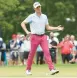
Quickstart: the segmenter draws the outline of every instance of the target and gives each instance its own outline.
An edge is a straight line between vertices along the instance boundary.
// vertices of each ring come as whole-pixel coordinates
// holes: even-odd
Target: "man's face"
[[[36,7],[38,8],[34,8],[35,12],[37,13],[41,13],[41,6]]]

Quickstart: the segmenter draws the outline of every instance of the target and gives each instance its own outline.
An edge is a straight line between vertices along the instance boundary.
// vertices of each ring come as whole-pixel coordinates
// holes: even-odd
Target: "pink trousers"
[[[31,70],[31,65],[32,67],[33,60],[36,50],[38,46],[39,45],[40,45],[44,53],[44,55],[47,65],[48,63],[49,70],[50,70],[54,69],[54,66],[52,62],[50,54],[48,45],[47,36],[45,35],[40,36],[33,34],[31,36],[31,40],[30,38],[31,42],[31,50],[29,54],[27,62],[27,66],[26,70]]]

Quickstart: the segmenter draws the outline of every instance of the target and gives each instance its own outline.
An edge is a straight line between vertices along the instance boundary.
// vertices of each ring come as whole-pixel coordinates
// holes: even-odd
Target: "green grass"
[[[49,72],[48,66],[46,64],[42,65],[38,65],[34,64],[32,67],[32,75],[31,76],[27,76],[25,73],[25,71],[26,67],[24,66],[0,66],[0,78],[6,78],[4,77],[9,78],[14,78],[12,77],[17,78],[58,78],[56,77],[61,78],[77,78],[77,64],[56,64],[55,67],[61,71],[57,74],[55,75],[50,75]]]

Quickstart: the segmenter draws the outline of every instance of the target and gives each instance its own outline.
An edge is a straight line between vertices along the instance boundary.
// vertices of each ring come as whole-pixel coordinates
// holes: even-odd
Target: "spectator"
[[[24,41],[24,45],[23,43],[24,49],[24,63],[26,66],[28,57],[31,47],[30,38],[30,35],[27,35],[25,40]]]
[[[20,64],[20,65],[24,65],[24,37],[26,36],[22,35],[20,36],[19,45],[20,45],[19,52]]]
[[[70,56],[73,45],[71,43],[69,39],[69,37],[71,36],[67,35],[64,37],[64,40],[60,42],[59,46],[61,49],[62,62],[65,64],[66,60],[68,64],[70,60]]]
[[[1,65],[5,65],[6,59],[6,45],[3,40],[4,39],[0,38],[0,45],[1,57],[1,62],[0,60]]]
[[[3,42],[3,40],[0,36],[0,66],[1,64],[1,52],[2,54],[1,50]]]
[[[71,35],[70,37],[70,41],[73,45],[72,52],[71,53],[72,59],[71,57],[70,63],[74,63],[77,62],[76,59],[77,61],[77,40],[76,40],[74,35]]]
[[[44,56],[41,46],[40,48],[40,44],[37,49],[36,58],[36,64],[38,65],[39,64],[43,64],[44,62],[44,60],[43,56]]]
[[[56,63],[57,62],[57,58],[58,54],[57,56],[58,52],[57,45],[59,42],[58,38],[54,36],[54,33],[52,32],[50,33],[49,46],[51,58],[53,63]]]
[[[17,35],[15,34],[12,35],[12,40],[10,42],[11,53],[12,65],[18,65],[18,54],[20,46],[17,40]]]
[[[54,34],[56,33],[50,32],[50,36],[49,43],[53,40],[52,39],[57,42],[58,45],[59,43],[59,39],[56,37],[59,36]]]

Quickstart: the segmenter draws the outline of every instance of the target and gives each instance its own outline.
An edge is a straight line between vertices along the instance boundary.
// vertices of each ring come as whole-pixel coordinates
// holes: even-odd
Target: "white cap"
[[[33,5],[34,8],[38,8],[36,7],[40,6],[42,5],[38,2],[35,2]]]
[[[4,41],[3,40],[0,36],[0,41]]]

